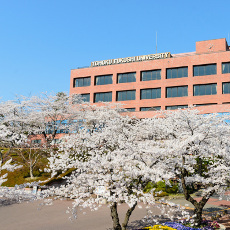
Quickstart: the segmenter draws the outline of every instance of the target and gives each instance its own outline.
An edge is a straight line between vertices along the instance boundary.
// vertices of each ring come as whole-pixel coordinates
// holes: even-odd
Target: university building
[[[138,117],[149,117],[157,110],[172,110],[180,108],[185,108],[191,105],[195,105],[203,113],[226,112],[230,112],[230,48],[225,39],[209,40],[196,42],[196,52],[173,54],[169,53],[171,52],[154,54],[92,62],[90,67],[71,70],[70,89],[70,95],[81,94],[84,100],[91,103],[110,102],[114,103],[117,102],[122,103],[124,108],[131,112]]]

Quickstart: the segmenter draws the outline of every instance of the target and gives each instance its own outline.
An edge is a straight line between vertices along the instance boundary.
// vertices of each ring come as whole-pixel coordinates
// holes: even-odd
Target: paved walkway
[[[66,213],[67,208],[72,206],[72,201],[55,201],[53,205],[43,207],[39,209],[39,202],[28,203],[16,204],[0,207],[0,229],[3,230],[109,230],[112,226],[112,222],[110,214],[110,210],[107,205],[104,205],[96,211],[92,212],[90,210],[86,210],[87,212],[84,216],[82,212],[79,212],[79,216],[78,219],[72,222],[67,218],[71,215]],[[140,221],[146,214],[146,209],[137,207],[131,216],[130,221],[130,225],[129,230],[138,229],[147,225]],[[124,215],[128,207],[124,203],[118,207],[119,215],[123,220]],[[160,214],[160,209],[152,209],[154,214]]]
[[[112,228],[112,221],[110,215],[110,211],[107,205],[103,205],[98,211],[91,212],[90,210],[86,210],[86,214],[79,212],[78,219],[72,222],[67,218],[71,215],[66,213],[67,208],[72,206],[72,201],[55,201],[54,205],[41,207],[39,206],[39,202],[15,204],[0,207],[0,229],[3,230],[107,230]],[[230,201],[227,201],[227,198],[221,201],[216,197],[212,197],[205,207],[205,212],[210,216],[219,211],[226,209],[230,214]],[[141,220],[146,214],[146,210],[143,204],[143,208],[136,208],[131,216],[130,221],[129,230],[139,229],[147,225],[141,221]],[[172,202],[179,204],[188,208],[192,206],[186,200],[182,199],[173,199]],[[119,215],[122,220],[128,207],[124,204],[123,204],[118,207]],[[219,222],[230,228],[230,216],[226,214]],[[160,215],[160,209],[153,207],[152,210],[154,215]],[[197,197],[197,201],[201,198]],[[150,222],[147,226],[151,226]]]

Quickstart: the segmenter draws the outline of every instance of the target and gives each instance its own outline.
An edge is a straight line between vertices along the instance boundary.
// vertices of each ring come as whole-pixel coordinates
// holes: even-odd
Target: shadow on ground
[[[143,221],[145,220],[137,220],[135,221],[134,221],[130,223],[129,224],[127,228],[127,230],[140,230],[144,228],[145,227],[156,225],[155,224],[157,223],[151,220]],[[166,222],[170,222],[173,221],[168,218],[166,218],[161,215],[155,215],[155,218],[160,222],[158,223],[157,224],[162,224]],[[106,230],[113,230],[113,228],[109,228]]]
[[[2,198],[0,198],[0,207],[6,206],[14,204],[19,203],[17,199]]]

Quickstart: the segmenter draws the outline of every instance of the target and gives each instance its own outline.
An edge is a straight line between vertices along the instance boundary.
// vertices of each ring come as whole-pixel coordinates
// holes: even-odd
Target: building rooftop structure
[[[179,108],[185,108],[194,104],[203,113],[226,112],[230,112],[230,48],[227,43],[225,38],[219,39],[209,40],[196,42],[196,51],[194,52],[177,54],[161,53],[131,57],[105,60],[92,62],[90,67],[71,70],[70,89],[70,95],[81,94],[85,101],[93,103],[108,102],[114,103],[118,102],[123,104],[123,107],[137,117],[151,117],[155,110],[171,110]]]

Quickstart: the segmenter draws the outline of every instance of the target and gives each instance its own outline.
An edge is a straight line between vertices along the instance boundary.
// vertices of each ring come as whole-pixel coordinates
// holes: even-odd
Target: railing
[[[82,67],[77,67],[77,69],[79,69],[88,68],[92,66],[84,66]]]

